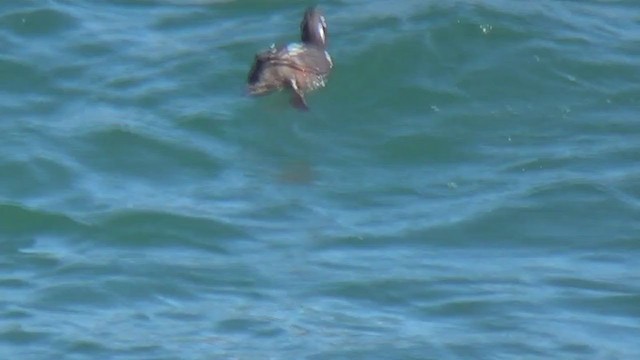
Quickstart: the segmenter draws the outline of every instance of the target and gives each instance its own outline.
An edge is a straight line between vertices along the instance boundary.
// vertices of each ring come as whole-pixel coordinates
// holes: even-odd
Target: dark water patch
[[[577,292],[597,296],[603,294],[613,294],[608,296],[619,296],[625,294],[634,293],[636,290],[632,284],[626,285],[614,283],[610,281],[569,277],[554,277],[546,280],[545,283],[563,289],[562,292],[569,292],[571,288]]]
[[[294,24],[294,31],[299,19],[297,18],[302,15],[300,6],[292,3],[286,0],[275,0],[269,3],[265,3],[258,0],[249,0],[241,2],[230,0],[203,0],[205,5],[209,5],[209,8],[225,15],[225,17],[241,17],[249,14],[258,19],[262,19],[262,23],[267,23],[267,25],[272,26],[269,22],[275,19],[282,21],[294,19],[293,21],[285,22],[283,26],[286,28],[286,23]],[[197,2],[200,0],[194,0]]]
[[[633,145],[636,140],[636,135],[640,128],[640,124],[628,121],[633,118],[635,111],[635,105],[639,102],[640,98],[635,97],[632,101],[636,104],[628,104],[621,103],[616,100],[605,100],[599,103],[592,103],[580,109],[581,116],[569,118],[572,125],[580,129],[581,133],[589,135],[600,144],[608,144],[607,150],[612,151],[629,151],[634,149]],[[623,103],[627,100],[621,100]]]
[[[52,159],[41,157],[22,160],[8,161],[0,164],[0,172],[12,175],[0,178],[0,193],[9,194],[16,197],[28,198],[42,196],[53,193],[64,193],[71,187],[74,182],[74,174],[64,165]]]
[[[210,258],[196,266],[185,264],[174,266],[168,261],[169,266],[178,271],[166,275],[168,279],[173,279],[182,284],[185,291],[189,291],[184,295],[193,298],[206,298],[214,302],[221,301],[225,302],[233,299],[252,302],[256,304],[272,301],[272,296],[266,291],[274,285],[272,279],[252,264],[245,263],[240,259],[225,263],[219,258]]]
[[[12,293],[7,292],[7,296],[10,294],[21,294],[23,290],[30,291],[37,282],[39,274],[47,273],[53,271],[65,261],[59,255],[45,252],[35,252],[26,247],[26,250],[19,250],[14,253],[7,253],[7,255],[0,265],[6,269],[13,269],[19,272],[15,275],[8,275],[6,280],[10,281],[16,277],[27,279],[24,284],[24,287],[12,289]],[[36,243],[30,245],[34,247]]]
[[[20,99],[9,97],[2,99],[0,104],[3,108],[4,114],[7,118],[22,119],[28,114],[28,116],[38,115],[47,116],[58,109],[60,105],[59,101],[54,97],[37,93],[27,94]],[[35,117],[31,119],[37,119]]]
[[[306,218],[306,214],[310,213],[310,210],[301,203],[295,200],[291,201],[284,200],[276,204],[265,204],[265,206],[257,207],[248,214],[245,215],[251,219],[251,220],[260,223],[269,224],[269,223],[273,224],[279,220],[290,219],[301,219]]]
[[[265,295],[256,289],[269,285],[270,281],[252,268],[238,259],[236,263],[224,262],[229,256],[224,257],[200,254],[192,247],[185,251],[186,244],[173,245],[171,249],[161,249],[156,246],[138,247],[136,251],[129,251],[122,246],[115,248],[110,244],[101,244],[100,251],[81,251],[68,257],[40,277],[51,283],[64,284],[62,288],[53,290],[47,287],[39,289],[40,299],[37,305],[42,307],[52,303],[48,300],[57,299],[56,308],[66,309],[70,307],[86,306],[90,308],[101,294],[103,301],[115,306],[126,303],[132,306],[139,304],[151,304],[193,301],[213,295],[234,298],[245,297],[254,301],[265,300]],[[83,289],[84,295],[74,297],[74,288]]]
[[[573,344],[565,344],[558,346],[558,353],[562,353],[571,356],[571,355],[580,356],[593,356],[597,354],[597,350],[592,346],[588,344],[575,343]]]
[[[125,129],[117,128],[86,135],[79,145],[83,148],[80,158],[85,166],[95,171],[102,172],[149,181],[167,183],[189,181],[190,178],[197,178],[201,176],[214,177],[221,171],[218,161],[210,156],[186,145]],[[158,173],[157,169],[170,168],[173,170]],[[109,156],[103,156],[106,152]]]
[[[51,91],[51,80],[50,76],[41,70],[37,65],[21,61],[10,57],[4,56],[0,58],[0,89],[8,92],[12,94],[21,93],[41,93]]]
[[[8,320],[25,321],[33,317],[34,314],[30,311],[29,310],[17,309],[12,309],[8,308],[7,310],[3,310],[2,315],[4,318]]]
[[[415,164],[423,166],[427,166],[440,163],[445,163],[449,164],[452,161],[465,161],[465,150],[462,144],[453,142],[449,137],[433,134],[411,134],[413,135],[398,136],[388,140],[380,147],[377,158],[396,165],[401,164]]]
[[[113,354],[110,348],[98,340],[76,340],[74,341],[69,341],[69,343],[64,346],[64,356],[72,358],[79,356],[88,356],[93,358],[98,357],[106,356],[111,357]]]
[[[67,13],[54,9],[44,8],[32,9],[9,13],[0,16],[0,25],[6,29],[10,29],[14,34],[27,37],[49,37],[59,35],[61,32],[75,28],[79,23],[77,19]]]
[[[153,26],[156,30],[174,33],[180,31],[193,31],[194,28],[210,26],[213,21],[219,22],[223,19],[217,17],[215,13],[207,12],[205,7],[190,7],[192,8],[186,7],[178,7],[178,12],[168,12],[162,16],[158,16]]]
[[[336,68],[329,81],[328,89],[322,91],[332,97],[335,105],[331,108],[328,101],[321,102],[328,109],[353,109],[363,111],[367,109],[375,108],[383,114],[387,113],[392,110],[392,106],[398,106],[402,110],[402,104],[407,104],[413,100],[428,100],[419,92],[415,92],[410,89],[397,88],[393,91],[377,92],[366,91],[367,89],[382,88],[387,88],[389,83],[401,83],[411,81],[425,74],[424,59],[428,56],[423,49],[416,47],[413,39],[397,39],[397,41],[386,43],[380,43],[374,48],[367,48],[361,53],[350,57],[349,61],[336,66]],[[393,57],[397,53],[405,53],[410,51],[416,54],[412,57]],[[334,116],[340,116],[336,112]],[[415,104],[421,102],[411,102]]]
[[[245,241],[251,239],[248,235],[231,224],[227,224],[211,218],[190,216],[154,211],[122,211],[99,221],[102,234],[110,234],[105,237],[114,240],[121,245],[129,247],[178,247],[199,247],[215,253],[226,253],[230,242],[235,241]]]
[[[622,253],[618,253],[614,251],[610,252],[606,252],[598,250],[586,252],[580,256],[580,260],[597,264],[605,264],[603,265],[611,264],[619,266],[624,266],[631,265],[632,261]],[[619,239],[612,241],[607,248],[613,250],[618,246],[622,249],[630,250],[636,250],[638,247],[638,243],[634,241],[630,235],[629,238]]]
[[[208,140],[219,140],[223,137],[225,125],[224,122],[226,119],[218,114],[212,115],[209,112],[197,110],[188,114],[183,114],[176,118],[176,124],[182,129],[191,132],[195,136],[202,137]]]
[[[356,345],[347,343],[340,345],[344,349],[333,349],[310,355],[306,358],[310,360],[326,360],[330,359],[335,360],[366,359],[378,360],[385,359],[427,360],[433,360],[441,358],[443,352],[433,345],[411,346],[403,346],[395,344],[391,341],[384,339],[370,339],[371,345]]]
[[[156,0],[141,2],[133,0],[109,0],[102,2],[105,7],[113,10],[114,11],[122,11],[151,10],[156,8],[160,5],[169,3],[168,1]]]
[[[409,231],[401,236],[379,235],[375,235],[374,232],[355,235],[356,231],[341,230],[343,231],[336,230],[334,234],[329,232],[324,236],[320,236],[314,241],[313,248],[319,251],[324,250],[338,250],[345,251],[361,249],[361,250],[384,249],[403,248],[401,249],[412,248],[418,249],[431,247],[434,239],[426,235],[414,233]],[[411,226],[405,224],[405,226],[397,226],[406,228]],[[343,235],[342,232],[345,232],[352,235]]]
[[[270,338],[277,337],[286,333],[282,328],[272,321],[268,319],[240,318],[232,318],[217,322],[216,326],[217,330],[224,333],[235,333],[253,337],[266,337]]]
[[[54,309],[66,309],[91,308],[109,306],[113,305],[116,300],[112,294],[104,288],[95,283],[90,282],[82,283],[61,283],[41,289],[34,294],[33,300],[33,304],[39,307]]]
[[[429,316],[426,317],[439,316],[449,319],[454,318],[461,318],[465,319],[472,318],[492,317],[499,316],[507,312],[512,312],[519,308],[526,308],[527,304],[521,301],[517,301],[511,300],[507,301],[493,300],[464,300],[460,299],[447,301],[441,304],[427,306],[421,310]]]
[[[317,178],[317,173],[308,163],[300,161],[295,161],[288,164],[282,168],[278,175],[277,179],[283,183],[301,185],[305,185],[312,184]]]
[[[30,283],[22,279],[14,278],[0,278],[0,288],[11,289],[22,289],[26,288],[30,286]]]
[[[598,316],[616,317],[622,320],[637,318],[640,316],[640,310],[637,306],[640,296],[635,293],[631,294],[607,295],[591,296],[584,294],[583,296],[575,295],[566,295],[556,302],[576,312],[591,314]],[[640,334],[640,330],[629,324],[631,330],[636,333]]]
[[[13,346],[19,345],[21,346],[39,344],[46,341],[51,338],[49,333],[35,330],[29,330],[29,328],[19,325],[15,325],[6,328],[0,331],[0,341],[6,345]]]
[[[114,254],[110,251],[111,256],[108,260],[97,258],[81,266],[71,263],[59,267],[45,276],[51,281],[55,280],[60,285],[53,287],[42,287],[35,292],[31,305],[35,307],[75,311],[97,307],[116,307],[126,303],[129,307],[150,306],[164,302],[170,303],[192,301],[203,297],[202,290],[206,293],[213,291],[220,294],[228,292],[234,296],[252,296],[251,289],[256,280],[252,279],[248,280],[240,275],[238,269],[230,267],[224,270],[232,274],[226,275],[221,273],[211,276],[217,270],[191,268],[185,264],[182,254],[175,253],[174,262],[168,257],[163,263],[138,265],[146,256],[120,251]]]
[[[136,276],[130,271],[126,278],[105,280],[101,287],[113,297],[115,302],[124,303],[151,303],[156,302],[158,298],[169,299],[172,301],[186,301],[193,298],[198,295],[194,293],[186,286],[181,285],[179,281],[173,282],[167,280],[171,279],[167,275],[163,276],[153,276],[163,274],[160,272],[152,272],[151,271],[141,276]]]
[[[115,45],[105,41],[97,41],[94,39],[90,41],[78,41],[68,44],[68,50],[79,58],[87,60],[88,59],[98,59],[114,55],[114,53],[117,53],[117,48]]]
[[[154,108],[162,105],[165,100],[161,100],[169,97],[175,93],[175,89],[169,80],[168,82],[164,75],[142,71],[132,73],[131,69],[121,69],[114,76],[106,80],[104,85],[107,90],[102,96],[104,100],[121,102],[123,104],[132,104],[146,108]]]
[[[561,58],[551,64],[551,69],[557,78],[563,82],[562,87],[572,91],[570,94],[577,95],[582,95],[582,101],[577,103],[589,104],[598,100],[603,101],[624,98],[618,95],[635,86],[640,79],[634,66],[630,64],[625,64],[626,60],[594,59],[575,59]],[[616,61],[623,61],[619,64],[615,64]]]
[[[24,11],[28,9],[37,9],[41,7],[41,2],[37,0],[26,0],[22,1],[5,1],[0,3],[0,10],[2,14],[9,13],[20,11]]]
[[[370,302],[377,304],[377,305],[402,307],[429,294],[429,288],[427,283],[422,280],[383,279],[363,282],[340,282],[327,284],[323,285],[318,295],[348,299],[357,301]]]
[[[623,202],[632,209],[636,210],[640,209],[640,185],[638,185],[637,178],[639,177],[633,176],[629,177],[625,176],[621,181],[610,186],[608,189],[611,195]]]
[[[636,227],[632,219],[636,217],[624,204],[614,201],[601,186],[593,183],[575,182],[561,182],[535,189],[520,196],[510,205],[504,204],[498,208],[490,210],[446,227],[438,227],[426,231],[424,235],[436,239],[436,243],[444,244],[448,241],[452,245],[462,241],[469,244],[475,243],[484,246],[499,246],[509,244],[521,244],[518,246],[589,247],[614,241]],[[584,218],[594,219],[586,224]],[[618,215],[611,216],[612,212]]]
[[[613,230],[618,225],[620,230],[625,230],[624,224],[628,224],[633,227],[633,219],[637,210],[612,196],[612,192],[606,187],[596,182],[573,180],[575,181],[568,180],[549,184],[542,186],[533,188],[528,192],[527,197],[530,203],[545,204],[549,209],[554,208],[554,211],[549,213],[564,214],[568,214],[567,211],[574,215],[570,217],[562,215],[561,218],[580,218],[580,214],[590,214],[594,219],[607,219],[609,226],[606,228]],[[606,214],[617,214],[614,216],[603,216]],[[599,225],[607,224],[602,220]],[[616,230],[609,233],[612,234],[617,234]],[[604,228],[602,233],[607,232]]]
[[[20,238],[34,238],[40,235],[62,235],[77,234],[81,233],[86,229],[85,225],[74,220],[66,215],[13,204],[0,204],[0,212],[3,216],[0,216],[0,226],[3,230],[3,235],[6,236]]]
[[[46,275],[53,278],[64,279],[73,279],[77,281],[84,281],[89,283],[101,278],[108,279],[119,273],[126,273],[128,269],[128,265],[124,256],[126,254],[121,254],[123,258],[121,263],[118,258],[110,258],[107,254],[110,249],[104,248],[102,250],[105,254],[102,256],[93,256],[90,254],[83,254],[82,251],[79,251],[63,261],[52,271]]]
[[[314,249],[319,250],[341,249],[358,248],[368,248],[375,247],[376,243],[382,246],[387,245],[389,240],[386,238],[378,239],[360,236],[352,235],[348,236],[318,237],[315,242]]]
[[[611,102],[617,111],[615,112],[622,111],[627,108],[631,109],[631,107],[634,109],[639,106],[640,102],[640,97],[636,94],[638,94],[639,88],[635,86],[628,86],[623,89],[621,89],[614,94],[609,97]],[[615,118],[619,116],[613,116],[609,114],[609,116],[605,116],[602,118]],[[622,118],[624,119],[628,118],[629,113],[623,113],[624,117]],[[635,111],[632,112],[635,114]]]

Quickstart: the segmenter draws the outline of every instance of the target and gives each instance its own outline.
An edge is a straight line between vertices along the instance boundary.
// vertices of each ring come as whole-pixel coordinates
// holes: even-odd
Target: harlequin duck
[[[294,107],[303,110],[308,110],[304,93],[324,86],[333,64],[330,56],[326,50],[327,42],[327,28],[324,16],[316,7],[309,7],[306,11],[300,26],[302,43],[294,43],[278,47],[272,45],[270,49],[257,54],[255,60],[248,77],[248,90],[250,95],[263,95],[276,90],[290,89],[292,94],[291,103]]]

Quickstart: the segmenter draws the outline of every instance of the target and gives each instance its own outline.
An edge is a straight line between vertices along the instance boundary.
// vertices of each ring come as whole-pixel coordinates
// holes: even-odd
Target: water
[[[303,5],[293,1],[4,1],[0,6],[0,293],[0,357],[4,359],[414,359],[631,359],[640,357],[640,107],[640,9],[635,1],[398,1],[329,1],[322,3],[329,25],[331,55],[336,65],[326,88],[309,95],[309,114],[291,109],[284,93],[255,99],[243,96],[246,76],[255,51],[296,39]]]

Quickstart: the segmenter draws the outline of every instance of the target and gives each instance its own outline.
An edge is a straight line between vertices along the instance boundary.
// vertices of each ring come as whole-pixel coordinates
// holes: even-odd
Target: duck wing
[[[278,52],[282,60],[286,62],[288,66],[291,66],[303,71],[312,73],[321,76],[327,75],[333,66],[332,60],[329,55],[325,50],[318,47],[301,44],[290,44]]]
[[[261,53],[256,56],[256,63],[253,65],[259,67],[267,65],[282,66],[289,67],[298,70],[322,76],[327,75],[333,66],[332,60],[326,51],[317,47],[294,43],[278,49],[271,49]]]

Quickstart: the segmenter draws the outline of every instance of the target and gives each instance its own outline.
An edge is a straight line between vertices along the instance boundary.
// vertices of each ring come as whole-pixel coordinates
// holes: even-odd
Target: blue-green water
[[[326,13],[335,68],[326,88],[309,95],[309,114],[290,109],[285,93],[255,99],[244,96],[245,79],[255,51],[298,38],[298,22],[306,4],[293,1],[1,1],[0,5],[0,359],[640,359],[640,7],[636,1],[386,1],[327,1],[320,4]]]

